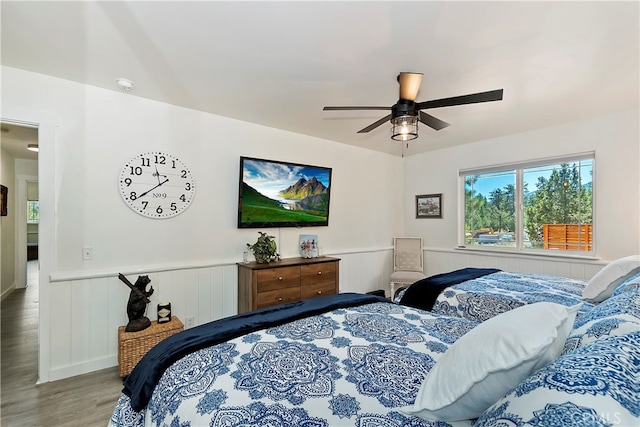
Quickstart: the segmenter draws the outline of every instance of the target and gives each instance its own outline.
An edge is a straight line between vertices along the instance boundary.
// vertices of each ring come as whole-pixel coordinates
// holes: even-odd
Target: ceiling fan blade
[[[401,72],[398,76],[400,99],[415,101],[415,100],[423,78],[423,73],[415,73]]]
[[[468,104],[485,102],[503,100],[503,89],[484,92],[478,93],[435,100],[416,103],[416,109],[422,109],[435,108],[452,106]]]
[[[437,131],[449,126],[450,124],[443,121],[422,111],[420,111],[419,118],[420,122],[421,122]]]
[[[387,121],[391,120],[392,115],[390,114],[386,116],[366,127],[358,131],[357,133],[366,133],[376,128],[381,125]]]
[[[388,106],[387,107],[377,106],[326,106],[322,109],[325,111],[349,110],[389,110],[392,108]]]

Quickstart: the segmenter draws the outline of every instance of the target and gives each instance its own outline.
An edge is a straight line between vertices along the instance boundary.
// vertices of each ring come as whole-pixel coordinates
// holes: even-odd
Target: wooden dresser
[[[316,258],[287,258],[279,261],[267,263],[238,263],[238,313],[241,313],[279,304],[339,293],[339,259],[330,257],[318,257]]]

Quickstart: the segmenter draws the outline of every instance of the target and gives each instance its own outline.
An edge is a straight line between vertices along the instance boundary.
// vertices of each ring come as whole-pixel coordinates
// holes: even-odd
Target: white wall
[[[8,190],[8,207],[6,216],[0,216],[0,300],[3,299],[11,293],[16,286],[15,275],[15,253],[16,231],[16,203],[15,158],[6,151],[1,149],[0,156],[0,184],[5,185]]]
[[[474,143],[431,152],[405,158],[405,183],[403,195],[405,234],[423,237],[426,247],[436,252],[449,252],[449,258],[464,258],[470,255],[454,249],[458,244],[458,199],[460,191],[458,177],[459,170],[591,151],[595,152],[594,187],[595,191],[594,234],[596,264],[640,252],[640,142],[638,109],[587,120]],[[443,219],[415,219],[415,194],[443,193]],[[429,264],[427,254],[426,271],[434,274],[440,272],[438,266]],[[524,258],[507,254],[503,258],[516,259]],[[589,264],[589,260],[574,260],[574,263]],[[558,259],[546,260],[552,264],[558,263]],[[500,260],[500,255],[491,255]]]
[[[471,264],[492,265],[520,271],[529,269],[588,279],[602,264],[588,260],[538,260],[515,256],[505,258],[464,253],[453,249],[457,244],[457,169],[591,150],[597,151],[597,255],[605,260],[639,252],[638,233],[638,110],[587,121],[402,158],[233,120],[11,68],[2,67],[2,116],[14,113],[26,117],[45,117],[49,124],[41,130],[39,169],[41,203],[40,314],[40,381],[48,381],[115,365],[117,354],[117,327],[125,323],[128,289],[116,278],[119,271],[134,279],[139,274],[149,274],[155,289],[148,315],[154,319],[156,302],[169,299],[177,317],[194,316],[198,324],[236,312],[236,267],[246,243],[255,241],[257,230],[237,230],[236,225],[239,156],[244,155],[333,167],[330,226],[303,230],[318,234],[324,254],[340,256],[340,287],[342,291],[367,291],[384,287],[390,274],[392,236],[417,235],[425,239],[427,273]],[[144,150],[165,150],[183,158],[195,174],[197,188],[194,203],[178,217],[156,221],[136,215],[121,201],[116,180],[124,161]],[[415,194],[444,193],[444,220],[415,220]],[[285,257],[297,255],[298,229],[270,229],[278,238],[280,252]],[[82,246],[93,246],[94,260],[82,261]],[[372,193],[351,187],[365,178]]]
[[[52,265],[41,270],[41,323],[51,329],[40,333],[41,360],[40,377],[41,382],[115,365],[117,353],[117,326],[126,323],[127,287],[116,278],[120,271],[133,281],[138,274],[150,274],[155,292],[147,315],[155,319],[155,304],[160,300],[169,300],[177,317],[194,316],[197,324],[235,313],[236,266],[247,242],[254,243],[258,230],[240,230],[236,228],[239,156],[243,155],[333,167],[329,226],[306,229],[285,228],[268,230],[277,236],[280,252],[284,257],[297,256],[298,237],[303,231],[318,234],[323,254],[341,256],[341,290],[366,291],[380,288],[388,277],[391,260],[389,254],[393,236],[401,233],[402,160],[398,157],[242,122],[29,72],[2,67],[3,116],[15,110],[54,116],[56,126],[53,147],[42,147],[39,155],[41,210],[44,216],[51,212],[53,241],[51,249],[43,241],[40,266],[49,255]],[[166,151],[181,157],[194,172],[197,188],[194,202],[185,212],[172,219],[154,220],[137,215],[124,204],[118,190],[118,175],[123,164],[134,155],[147,150]],[[94,260],[82,261],[82,246],[92,246]],[[364,179],[370,191],[352,187]]]
[[[316,164],[333,168],[330,226],[315,229],[325,251],[388,246],[394,233],[399,231],[400,206],[390,201],[401,198],[402,177],[390,172],[402,169],[401,158],[259,126],[62,80],[5,68],[3,75],[3,101],[59,114],[60,124],[56,138],[55,159],[40,158],[40,162],[55,161],[57,231],[55,273],[91,272],[114,268],[125,269],[148,265],[215,260],[236,261],[240,258],[246,242],[253,242],[257,236],[256,230],[237,230],[236,225],[239,156],[243,155]],[[152,220],[133,213],[123,202],[118,191],[117,180],[121,167],[131,157],[144,150],[163,150],[180,156],[191,168],[195,176],[197,188],[194,203],[183,214],[168,220]],[[296,254],[299,229],[280,229],[281,253],[287,257]],[[354,191],[352,184],[364,178],[375,192]],[[82,246],[93,246],[95,260],[83,261],[81,255]],[[377,215],[362,215],[362,206],[366,206]]]

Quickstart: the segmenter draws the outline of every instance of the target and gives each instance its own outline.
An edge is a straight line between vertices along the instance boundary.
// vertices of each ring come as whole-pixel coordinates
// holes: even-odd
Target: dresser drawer
[[[264,292],[259,292],[257,295],[256,305],[258,309],[271,306],[300,300],[300,286],[290,287],[281,289],[277,289]]]
[[[339,292],[339,259],[323,256],[315,258],[305,258],[299,257],[282,259],[268,263],[247,262],[237,263],[238,269],[238,313],[244,313],[249,311],[322,296],[335,294]]]
[[[296,266],[294,267],[287,267],[259,270],[257,273],[257,293],[279,289],[295,287],[299,287],[300,281],[300,267]]]
[[[300,282],[302,286],[315,283],[333,281],[335,282],[336,278],[336,262],[325,262],[323,263],[319,263],[301,266],[300,269],[301,278]]]
[[[317,283],[315,284],[303,285],[301,288],[301,299],[303,300],[322,296],[336,294],[336,285],[335,281],[330,281],[328,282]]]

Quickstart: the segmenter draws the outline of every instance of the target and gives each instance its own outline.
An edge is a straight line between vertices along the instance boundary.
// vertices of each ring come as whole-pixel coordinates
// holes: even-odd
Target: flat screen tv
[[[238,228],[295,227],[328,226],[331,178],[332,168],[246,157],[240,157],[240,168],[238,212]]]

